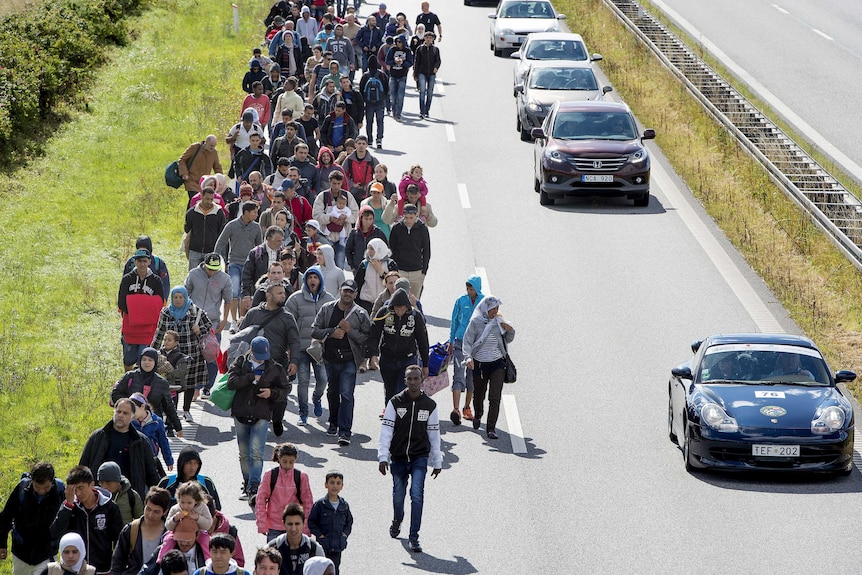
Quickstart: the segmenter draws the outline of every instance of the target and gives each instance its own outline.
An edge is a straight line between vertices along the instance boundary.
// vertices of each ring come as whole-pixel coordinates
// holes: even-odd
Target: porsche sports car
[[[692,344],[693,358],[672,370],[669,385],[668,425],[670,439],[681,448],[686,469],[690,471],[707,468],[730,470],[819,471],[849,474],[853,469],[854,415],[852,404],[835,384],[856,380],[856,373],[844,370],[832,373],[819,350],[811,340],[800,336],[768,334],[731,334],[712,336]]]

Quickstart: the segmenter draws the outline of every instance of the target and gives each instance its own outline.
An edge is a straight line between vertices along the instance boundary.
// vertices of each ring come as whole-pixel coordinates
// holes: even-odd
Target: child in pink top
[[[426,204],[426,198],[428,191],[427,184],[423,177],[423,168],[419,165],[413,165],[403,176],[399,184],[399,194],[402,201],[406,199],[408,185],[414,184],[419,188],[420,194],[419,204],[424,207]]]

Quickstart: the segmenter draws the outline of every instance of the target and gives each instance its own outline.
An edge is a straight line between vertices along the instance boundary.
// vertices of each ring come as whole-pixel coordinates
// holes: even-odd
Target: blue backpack
[[[376,76],[370,76],[366,84],[363,95],[366,102],[366,104],[376,104],[382,102],[384,98],[384,87],[382,81]]]

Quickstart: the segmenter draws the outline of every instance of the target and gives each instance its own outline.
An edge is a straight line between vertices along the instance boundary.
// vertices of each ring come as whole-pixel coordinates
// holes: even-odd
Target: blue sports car
[[[844,370],[832,373],[819,350],[811,340],[800,336],[768,334],[730,334],[712,336],[692,344],[693,357],[687,362],[673,369],[669,384],[668,426],[670,440],[681,447],[686,468],[690,471],[707,468],[731,470],[820,471],[849,474],[853,469],[854,415],[852,404],[835,384],[856,380],[856,373]]]

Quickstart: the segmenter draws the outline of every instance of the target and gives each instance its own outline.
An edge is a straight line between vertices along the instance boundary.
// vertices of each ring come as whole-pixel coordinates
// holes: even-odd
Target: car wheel
[[[494,56],[497,57],[501,57],[503,51],[500,49],[494,48]]]
[[[472,0],[464,0],[464,5],[467,6],[472,6]]]
[[[839,471],[837,475],[845,477],[850,475],[852,473],[853,469],[853,465],[852,465],[847,469]]]
[[[554,199],[550,197],[547,193],[540,189],[539,191],[540,197],[540,205],[547,206],[554,205],[555,201]]]
[[[530,130],[526,130],[519,126],[520,132],[520,137],[521,141],[528,142],[532,141],[532,136],[531,138]]]
[[[678,439],[677,435],[673,432],[673,408],[672,399],[669,392],[668,403],[668,434],[670,441],[676,445],[678,445]]]
[[[650,194],[647,193],[633,200],[634,206],[639,207],[647,207],[650,202]]]
[[[692,463],[690,451],[690,433],[686,422],[685,429],[685,435],[683,445],[683,454],[685,469],[688,473],[694,473],[698,471],[698,469]]]
[[[539,180],[534,177],[534,190],[536,193],[540,193],[540,188],[541,184]]]
[[[516,113],[516,130],[520,132],[522,131],[522,125],[520,119],[520,117],[518,113]]]

